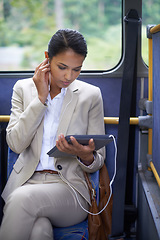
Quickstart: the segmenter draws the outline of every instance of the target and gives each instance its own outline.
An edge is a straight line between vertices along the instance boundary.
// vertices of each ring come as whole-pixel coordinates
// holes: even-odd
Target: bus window
[[[155,25],[160,24],[159,16],[160,14],[160,1],[158,0],[144,0],[146,1],[142,1],[142,56],[144,61],[148,66],[148,40],[146,31],[147,27],[147,25]]]
[[[60,28],[72,28],[80,31],[86,38],[88,45],[88,56],[84,64],[83,70],[109,70],[117,65],[121,57],[121,11],[121,0],[92,0],[88,1],[84,0],[79,1],[73,0],[50,0],[46,1],[42,0],[23,0],[19,1],[15,0],[3,0],[0,4],[0,30],[1,34],[0,41],[0,71],[19,71],[34,70],[37,65],[43,60],[45,51],[50,37]]]

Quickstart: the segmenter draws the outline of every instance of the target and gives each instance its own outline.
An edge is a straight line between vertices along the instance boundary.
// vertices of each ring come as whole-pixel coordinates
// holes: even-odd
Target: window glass
[[[141,1],[143,2],[142,5],[142,56],[144,61],[148,66],[148,60],[149,62],[148,55],[148,45],[147,30],[147,26],[150,25],[155,25],[160,24],[160,18],[159,20],[160,12],[160,1],[158,0],[144,0],[146,1]]]
[[[47,50],[47,44],[52,35],[60,28],[72,28],[80,31],[86,38],[88,45],[88,56],[84,64],[83,70],[107,70],[112,68],[117,65],[121,57],[121,0],[79,0],[50,0],[46,1],[42,0],[4,0],[0,2],[0,30],[1,34],[0,41],[0,71],[7,71],[32,70],[44,59],[44,51]]]

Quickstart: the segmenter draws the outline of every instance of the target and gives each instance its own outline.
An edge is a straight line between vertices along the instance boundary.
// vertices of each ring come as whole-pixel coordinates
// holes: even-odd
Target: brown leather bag
[[[88,224],[89,240],[107,240],[111,232],[112,214],[113,197],[111,195],[111,198],[108,205],[107,206],[100,214],[96,215],[88,214]],[[87,182],[89,188],[91,200],[91,205],[89,211],[89,212],[93,213],[97,213],[102,209],[103,209],[107,202],[109,198],[110,192],[110,186],[109,188],[110,181],[108,173],[108,171],[105,164],[104,164],[99,173],[100,174],[99,181],[100,185],[99,186],[100,195],[99,206],[97,206],[96,197],[94,193],[95,190],[93,188],[87,173],[85,173],[86,182]]]

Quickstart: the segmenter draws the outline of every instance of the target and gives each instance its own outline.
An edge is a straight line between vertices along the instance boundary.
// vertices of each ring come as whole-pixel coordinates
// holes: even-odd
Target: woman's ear
[[[43,52],[45,53],[45,58],[48,58],[48,51]]]

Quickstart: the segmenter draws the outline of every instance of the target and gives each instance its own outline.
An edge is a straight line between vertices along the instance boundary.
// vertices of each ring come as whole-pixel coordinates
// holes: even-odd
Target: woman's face
[[[80,73],[82,65],[84,60],[84,56],[81,55],[76,53],[71,49],[69,49],[64,52],[60,53],[53,57],[51,61],[50,60],[51,76],[51,89],[58,90],[62,89],[60,88],[65,88],[69,86],[78,76]]]

